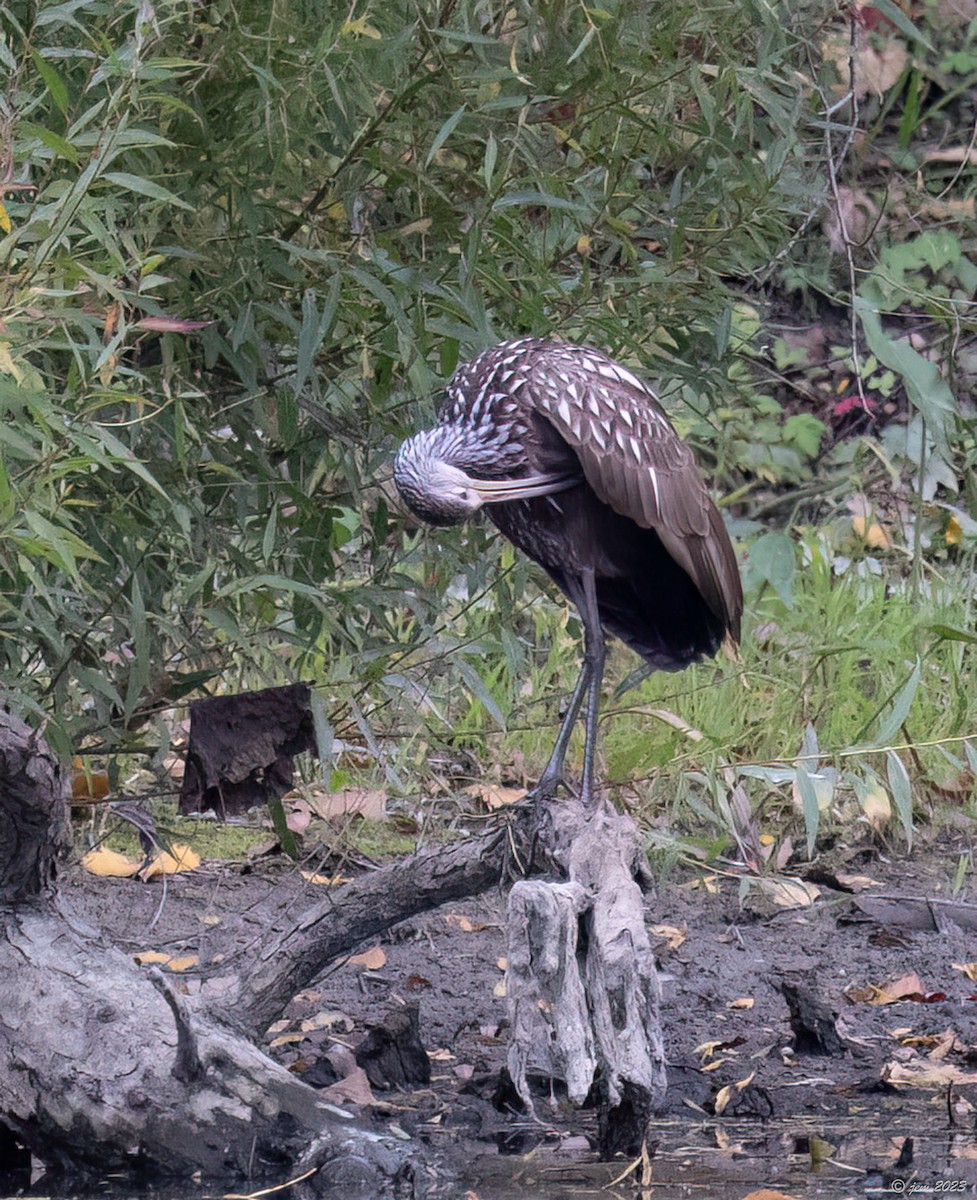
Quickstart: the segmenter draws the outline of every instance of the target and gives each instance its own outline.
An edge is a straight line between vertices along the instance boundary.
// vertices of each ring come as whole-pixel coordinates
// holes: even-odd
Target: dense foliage
[[[959,143],[955,124],[970,119],[977,58],[933,9],[922,33],[889,0],[850,19],[828,5],[645,3],[496,5],[477,0],[337,6],[317,0],[213,1],[38,0],[0,6],[3,239],[0,243],[0,652],[7,691],[62,748],[118,744],[201,685],[224,689],[311,678],[321,687],[323,727],[401,734],[409,764],[419,702],[433,719],[475,733],[514,717],[527,676],[546,695],[565,685],[568,636],[561,611],[537,603],[533,569],[475,528],[461,535],[414,534],[392,504],[388,461],[400,436],[430,416],[438,383],[459,361],[504,336],[551,333],[601,346],[653,375],[719,489],[734,495],[740,535],[758,537],[748,580],[786,612],[801,551],[752,519],[848,521],[825,560],[864,565],[880,548],[913,568],[917,590],[929,566],[972,572],[977,510],[971,408],[973,159],[926,156]],[[789,329],[812,312],[831,315],[826,353],[838,369],[820,391],[790,382],[808,366]],[[880,546],[870,499],[853,549],[848,502],[882,478],[907,534]],[[896,419],[867,438],[833,437],[831,404],[850,395],[863,414],[890,400]],[[844,94],[851,60],[857,63],[855,102]],[[922,333],[901,337],[907,315]]]

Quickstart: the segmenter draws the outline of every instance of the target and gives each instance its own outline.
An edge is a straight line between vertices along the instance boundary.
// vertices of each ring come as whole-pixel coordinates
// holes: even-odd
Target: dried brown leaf
[[[934,1064],[924,1061],[918,1063],[907,1063],[891,1062],[884,1065],[881,1074],[882,1080],[895,1087],[904,1086],[944,1089],[951,1084],[977,1084],[977,1073],[967,1071],[946,1063]]]
[[[365,1072],[361,1067],[355,1067],[346,1077],[325,1088],[320,1092],[320,1096],[328,1101],[341,1104],[348,1103],[364,1106],[375,1104],[376,1100]]]
[[[378,970],[386,964],[386,955],[381,946],[377,945],[357,955],[351,956],[348,961],[352,965],[362,966],[369,970]]]
[[[444,920],[450,925],[452,925],[467,933],[479,933],[497,927],[491,924],[473,921],[468,917],[463,914],[455,913],[450,913],[444,915]]]
[[[385,820],[387,794],[383,791],[358,788],[348,788],[340,791],[332,792],[315,789],[304,790],[298,798],[304,800],[319,817],[326,820],[347,816],[358,816],[366,819]]]
[[[840,871],[835,874],[838,883],[853,893],[857,893],[875,887],[880,886],[879,882],[865,875],[842,872]]]
[[[349,1016],[339,1010],[322,1010],[301,1022],[300,1027],[304,1032],[311,1032],[319,1030],[337,1030],[343,1033],[350,1033],[354,1027],[354,1022]]]

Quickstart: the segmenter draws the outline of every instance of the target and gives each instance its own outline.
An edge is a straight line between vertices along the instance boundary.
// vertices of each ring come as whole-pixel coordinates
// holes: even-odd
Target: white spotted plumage
[[[736,637],[742,600],[736,563],[720,518],[701,480],[692,453],[674,431],[652,388],[631,371],[591,348],[526,337],[496,346],[459,368],[446,385],[437,425],[415,449],[407,442],[398,456],[400,479],[409,477],[415,490],[431,456],[437,454],[476,481],[575,474],[594,499],[640,529],[653,530],[672,559],[688,574],[707,606],[726,630]],[[531,499],[486,506],[486,513],[511,537],[558,578],[562,558],[576,553],[576,546],[561,549],[561,533],[540,515],[571,512],[570,492],[557,503]],[[425,463],[411,463],[424,449]]]

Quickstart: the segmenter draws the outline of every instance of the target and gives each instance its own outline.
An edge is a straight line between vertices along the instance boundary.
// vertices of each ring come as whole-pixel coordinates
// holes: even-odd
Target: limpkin
[[[551,797],[563,781],[564,760],[576,719],[587,697],[581,800],[593,803],[597,719],[605,658],[605,632],[616,635],[657,670],[676,671],[739,639],[742,591],[736,557],[720,515],[703,484],[690,449],[675,432],[653,390],[633,373],[593,348],[542,339],[526,338],[499,344],[459,368],[447,383],[437,426],[414,435],[401,446],[394,463],[394,480],[408,508],[423,521],[440,526],[459,524],[485,506],[488,516],[507,538],[542,566],[578,609],[584,630],[584,661],[551,757],[532,795]]]

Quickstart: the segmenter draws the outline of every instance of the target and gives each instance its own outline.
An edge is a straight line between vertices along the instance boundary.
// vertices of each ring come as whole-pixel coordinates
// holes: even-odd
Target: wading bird
[[[691,451],[673,429],[653,390],[633,373],[592,348],[527,337],[495,346],[459,368],[447,383],[437,425],[406,440],[395,457],[394,480],[406,504],[421,520],[440,526],[459,524],[482,508],[505,536],[543,567],[578,609],[584,630],[584,662],[553,751],[533,795],[550,798],[563,781],[564,760],[577,715],[587,698],[581,800],[592,804],[598,709],[605,657],[605,631],[620,638],[657,670],[675,671],[738,641],[743,594],[736,558],[721,517],[702,482]]]

